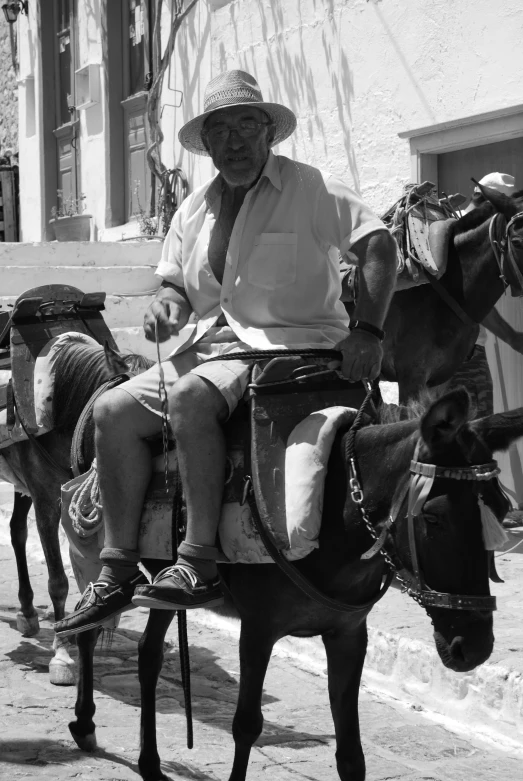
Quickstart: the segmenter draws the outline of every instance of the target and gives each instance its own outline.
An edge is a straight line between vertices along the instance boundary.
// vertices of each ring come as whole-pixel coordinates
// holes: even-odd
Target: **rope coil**
[[[90,472],[86,479],[78,486],[74,492],[70,503],[69,514],[73,528],[80,538],[87,538],[97,533],[103,524],[102,507],[100,500],[100,493],[97,469],[96,458],[92,464]]]

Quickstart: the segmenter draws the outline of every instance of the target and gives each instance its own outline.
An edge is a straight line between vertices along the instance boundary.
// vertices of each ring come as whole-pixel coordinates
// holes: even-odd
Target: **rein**
[[[466,467],[442,467],[417,461],[420,445],[419,439],[409,469],[410,474],[402,484],[393,503],[390,515],[379,538],[364,507],[364,494],[358,477],[355,456],[355,433],[352,428],[348,436],[346,447],[346,457],[349,463],[350,474],[351,498],[358,508],[367,529],[375,541],[372,547],[360,557],[367,560],[379,552],[396,576],[405,592],[424,608],[442,608],[456,610],[496,610],[496,598],[489,595],[471,595],[453,594],[435,591],[427,586],[420,566],[416,543],[415,522],[419,517],[436,479],[449,479],[473,481],[485,481],[498,478],[500,471],[495,460],[485,464]],[[403,567],[398,568],[385,548],[387,534],[396,522],[407,500],[408,540],[413,572]]]

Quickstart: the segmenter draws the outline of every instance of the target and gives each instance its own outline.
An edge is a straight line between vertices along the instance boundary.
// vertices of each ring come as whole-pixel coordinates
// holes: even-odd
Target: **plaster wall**
[[[208,0],[199,0],[179,30],[176,40],[170,69],[166,75],[162,95],[162,128],[165,138],[162,148],[162,159],[168,168],[180,166],[189,180],[191,191],[205,182],[214,174],[214,167],[208,157],[189,154],[178,142],[177,134],[182,125],[203,111],[203,95],[205,87],[212,77],[211,58],[211,17],[212,3]],[[170,11],[168,7],[164,7],[162,27],[165,45],[170,23]]]
[[[519,0],[475,0],[472,13],[470,4],[451,0],[294,0],[213,0],[211,43],[213,73],[238,66],[256,75],[267,99],[283,102],[294,110],[298,118],[298,130],[292,138],[280,146],[280,152],[337,173],[355,186],[379,213],[396,200],[403,184],[410,179],[409,141],[397,138],[398,132],[517,104],[522,100],[518,74],[523,66],[523,8]]]

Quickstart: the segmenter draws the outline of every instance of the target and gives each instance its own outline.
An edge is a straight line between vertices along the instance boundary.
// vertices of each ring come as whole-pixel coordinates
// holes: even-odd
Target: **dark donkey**
[[[466,391],[458,388],[430,405],[423,417],[361,428],[355,439],[354,456],[364,496],[364,512],[376,536],[384,538],[385,551],[417,600],[425,607],[433,623],[436,646],[443,664],[455,671],[468,671],[487,660],[493,648],[493,599],[489,594],[488,554],[483,543],[478,494],[500,521],[510,506],[494,478],[497,472],[491,458],[493,450],[505,449],[523,433],[523,409],[470,422],[468,418],[469,400]],[[327,655],[330,702],[336,731],[338,772],[342,781],[364,781],[365,763],[360,740],[358,716],[358,693],[367,644],[366,618],[378,595],[388,564],[380,552],[363,559],[375,541],[349,488],[350,433],[338,435],[329,464],[319,548],[295,566],[327,596],[356,607],[343,613],[308,598],[276,565],[223,565],[220,570],[241,620],[239,701],[232,726],[236,752],[230,781],[244,780],[252,746],[262,731],[261,697],[264,678],[274,644],[284,636],[322,636]],[[139,675],[142,695],[140,772],[144,781],[165,781],[156,744],[155,691],[163,660],[163,640],[175,613],[151,609],[146,629],[139,643]],[[79,683],[75,720],[69,727],[78,746],[87,751],[96,747],[93,690],[93,653],[98,630],[91,630],[76,636],[79,649]],[[437,465],[433,487],[412,521],[413,540],[409,538],[409,522],[407,518],[407,487],[413,458],[423,472],[429,464]],[[413,558],[417,558],[421,574],[418,584],[413,574]],[[145,562],[152,572],[164,566],[164,562]]]
[[[440,281],[441,286],[454,300],[469,319],[466,323],[449,306],[437,291],[429,284],[397,292],[393,297],[385,325],[384,358],[382,373],[384,379],[399,382],[400,404],[416,397],[423,388],[436,386],[449,380],[471,352],[478,334],[478,326],[492,309],[509,284],[514,295],[523,295],[523,219],[519,217],[510,225],[513,218],[523,212],[523,192],[511,197],[487,187],[480,186],[487,202],[455,222],[449,244],[447,269]],[[507,238],[507,225],[509,239],[503,252],[503,245]]]

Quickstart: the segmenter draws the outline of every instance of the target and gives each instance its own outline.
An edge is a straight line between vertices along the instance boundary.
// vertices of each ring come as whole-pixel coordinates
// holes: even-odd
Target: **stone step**
[[[98,266],[94,267],[68,266],[10,266],[0,267],[0,289],[3,296],[16,296],[30,288],[48,284],[67,284],[76,287],[85,292],[105,291],[108,295],[127,294],[131,293],[135,294],[148,295],[153,293],[158,289],[159,281],[154,272],[156,265],[116,266]]]
[[[147,296],[107,296],[103,313],[104,318],[110,328],[122,327],[140,325],[143,323],[143,318],[146,311],[154,299],[154,294]],[[15,302],[18,296],[0,296],[0,312],[11,309]]]
[[[147,241],[99,242],[59,242],[37,243],[0,243],[0,268],[10,266],[41,266],[46,267],[65,266],[90,267],[99,266],[103,267],[114,266],[156,266],[160,259],[163,242],[156,239]]]

